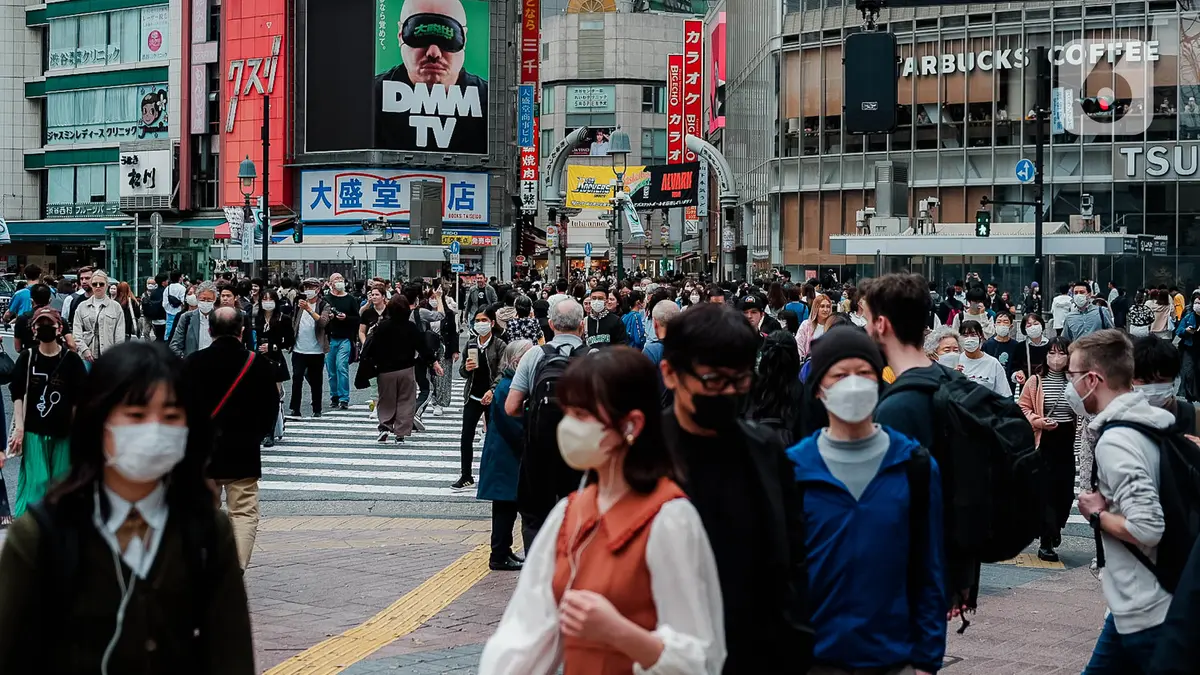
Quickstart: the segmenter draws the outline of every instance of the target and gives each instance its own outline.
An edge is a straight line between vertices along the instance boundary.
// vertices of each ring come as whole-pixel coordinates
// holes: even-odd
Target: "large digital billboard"
[[[707,134],[725,127],[725,91],[726,69],[726,12],[720,12],[715,22],[709,25],[708,50],[709,66],[705,74],[706,84],[705,89],[706,93],[705,114]]]

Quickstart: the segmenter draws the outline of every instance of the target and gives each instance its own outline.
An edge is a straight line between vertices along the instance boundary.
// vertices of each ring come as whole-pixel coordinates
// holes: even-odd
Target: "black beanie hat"
[[[812,342],[810,366],[808,381],[814,390],[818,387],[825,374],[838,362],[850,358],[861,358],[871,364],[877,376],[881,379],[884,365],[882,354],[872,338],[863,330],[855,326],[842,325],[833,328]]]

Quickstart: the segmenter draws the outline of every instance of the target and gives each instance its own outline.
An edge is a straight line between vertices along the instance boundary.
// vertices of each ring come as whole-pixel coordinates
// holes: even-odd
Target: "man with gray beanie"
[[[937,464],[917,441],[875,423],[873,417],[882,384],[883,357],[871,337],[858,328],[839,325],[814,342],[807,385],[828,413],[829,425],[787,451],[803,499],[811,621],[815,636],[813,658],[821,675],[863,672],[932,674],[942,668],[946,627],[941,481]],[[881,553],[907,551],[907,565]],[[877,617],[867,625],[851,617]]]

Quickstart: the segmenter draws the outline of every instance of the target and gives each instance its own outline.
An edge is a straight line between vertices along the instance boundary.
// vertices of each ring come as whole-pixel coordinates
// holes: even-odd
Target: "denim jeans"
[[[325,358],[326,370],[330,385],[330,393],[331,401],[344,401],[348,403],[350,398],[349,363],[351,354],[352,344],[351,339],[330,339],[330,349]]]
[[[1111,613],[1107,619],[1095,645],[1091,658],[1081,675],[1136,675],[1148,672],[1143,668],[1151,662],[1161,630],[1161,625],[1133,633],[1122,635],[1117,632]]]

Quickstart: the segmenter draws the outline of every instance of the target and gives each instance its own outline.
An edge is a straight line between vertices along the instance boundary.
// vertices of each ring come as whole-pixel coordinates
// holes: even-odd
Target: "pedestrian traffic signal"
[[[985,210],[978,210],[976,216],[976,222],[975,233],[977,237],[990,237],[990,225],[991,215],[989,211]]]
[[[1114,102],[1113,97],[1101,95],[1102,96],[1088,97],[1080,100],[1082,111],[1090,115],[1111,113]]]
[[[292,238],[294,243],[299,244],[303,243],[303,223],[297,222],[294,227],[293,232]]]

